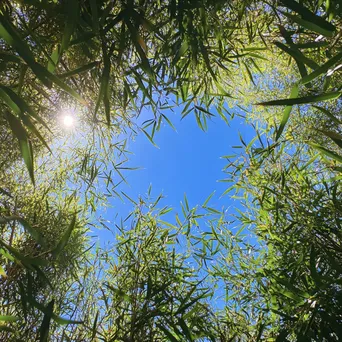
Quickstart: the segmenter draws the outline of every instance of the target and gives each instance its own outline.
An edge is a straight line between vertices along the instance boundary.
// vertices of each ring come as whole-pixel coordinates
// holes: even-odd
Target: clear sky
[[[139,134],[135,140],[128,143],[127,149],[133,153],[129,158],[131,160],[126,164],[132,167],[138,167],[142,169],[126,172],[125,175],[129,185],[123,185],[119,188],[136,201],[139,196],[146,194],[150,184],[152,184],[152,191],[155,197],[162,193],[165,197],[160,206],[169,206],[174,208],[173,214],[181,212],[180,203],[183,199],[184,193],[186,193],[190,207],[203,203],[212,192],[216,191],[210,202],[210,206],[219,210],[239,204],[231,201],[228,195],[220,198],[222,194],[230,184],[217,181],[226,177],[222,170],[227,163],[221,156],[230,155],[240,151],[232,147],[240,144],[239,132],[245,141],[249,142],[256,134],[250,125],[245,124],[243,119],[237,116],[231,121],[229,126],[218,116],[208,122],[208,130],[204,133],[198,126],[194,117],[190,114],[180,122],[180,114],[176,109],[174,113],[170,111],[167,115],[178,131],[174,131],[166,122],[162,127],[160,131],[155,133],[155,141],[159,148],[154,147],[144,134]],[[117,219],[126,217],[133,208],[132,202],[124,198],[124,203],[116,197],[110,201],[113,208],[109,209],[106,216],[111,222],[118,213]]]

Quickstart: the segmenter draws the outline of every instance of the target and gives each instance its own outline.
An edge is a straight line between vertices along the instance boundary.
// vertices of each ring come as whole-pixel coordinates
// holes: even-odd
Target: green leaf
[[[95,108],[95,116],[99,108],[101,102],[103,99],[103,101],[105,109],[106,120],[109,127],[110,125],[110,113],[109,92],[110,70],[111,67],[110,58],[106,49],[106,45],[103,45],[102,48],[104,64],[104,66],[101,78],[100,90]]]
[[[277,131],[276,138],[275,140],[277,141],[280,137],[289,119],[290,114],[292,109],[292,106],[286,106],[284,110],[282,120],[279,127]],[[290,99],[297,98],[299,93],[299,89],[298,84],[295,84],[291,90]]]
[[[248,64],[244,62],[243,63],[245,67],[250,80],[252,82],[255,87],[256,85],[256,84],[254,80],[253,75],[250,69],[249,68]]]
[[[7,276],[5,271],[3,267],[0,265],[0,276],[4,278],[8,277]]]
[[[204,108],[200,106],[195,105],[194,107],[200,111],[210,116],[216,116]]]
[[[163,114],[161,114],[161,115],[170,126],[175,132],[176,130],[176,129],[172,123],[168,118],[166,118],[168,117]]]
[[[41,266],[47,266],[48,262],[45,260],[38,258],[32,258],[28,256],[26,256],[19,252],[18,250],[7,244],[2,240],[0,238],[0,245],[1,245],[7,249],[13,257],[29,268],[33,270],[32,265]]]
[[[79,1],[77,0],[69,0],[65,3],[66,9],[65,27],[64,30],[61,45],[61,54],[68,49],[71,38],[78,21],[79,9]]]
[[[146,46],[142,38],[139,34],[135,27],[134,27],[130,21],[129,17],[124,17],[124,20],[127,27],[130,32],[130,35],[133,43],[137,52],[140,57],[141,61],[142,62],[141,67],[149,76],[153,81],[154,78],[154,74],[149,62],[147,58],[144,50],[146,50]]]
[[[122,191],[121,192],[130,202],[136,206],[138,205],[137,202],[136,202],[130,197]]]
[[[67,244],[71,235],[72,232],[75,227],[76,221],[76,215],[74,215],[69,225],[69,226],[55,248],[51,252],[54,257],[58,256]]]
[[[95,0],[89,0],[91,10],[92,18],[92,24],[94,33],[98,34],[99,32],[99,21],[97,5],[97,1]]]
[[[294,22],[298,24],[298,25],[322,35],[327,37],[331,37],[334,35],[334,31],[328,30],[320,26],[313,22],[305,20],[299,17],[288,13],[282,12],[282,14],[289,18]]]
[[[314,61],[304,56],[299,50],[295,50],[294,48],[291,48],[279,42],[275,42],[274,44],[279,48],[288,54],[296,60],[297,60],[308,66],[313,69],[315,69],[319,68],[319,65]]]
[[[321,130],[321,132],[325,135],[329,137],[341,148],[342,148],[342,135],[339,134],[334,132],[325,130]]]
[[[169,340],[169,341],[174,342],[180,342],[181,340],[177,338],[176,337],[173,333],[169,331],[167,327],[165,327],[162,325],[158,323],[157,322],[157,327],[161,330],[162,330]]]
[[[92,341],[95,337],[97,332],[97,323],[99,315],[99,311],[97,311],[94,321],[92,329],[92,334],[91,339]]]
[[[9,322],[15,322],[19,320],[19,317],[8,315],[0,315],[0,321]]]
[[[63,90],[78,100],[81,104],[86,104],[86,103],[81,96],[66,84],[59,79],[58,77],[51,73],[45,68],[41,65],[35,61],[35,59],[26,42],[22,40],[16,31],[16,29],[8,22],[4,16],[0,15],[0,36],[11,46],[17,51],[20,56],[27,64],[35,74],[45,86],[50,87],[52,82],[59,86]],[[76,3],[76,0],[72,1]]]
[[[300,81],[302,84],[306,84],[318,77],[322,74],[326,72],[334,65],[342,59],[342,52],[340,52],[340,53],[333,57],[328,61],[320,67],[318,68],[314,71],[301,79]]]
[[[20,37],[12,25],[12,24],[8,22],[6,18],[2,15],[0,15],[0,37],[1,37],[11,46],[15,48],[20,56],[25,60],[28,65],[33,62],[34,62],[34,57],[28,46]]]
[[[143,129],[142,130],[142,131],[153,145],[158,148],[158,147],[154,142],[151,136]]]
[[[59,45],[55,45],[57,46],[55,47],[48,62],[47,70],[52,73],[54,73],[58,63],[60,55],[60,49]]]
[[[342,122],[326,109],[322,107],[314,105],[311,107],[313,107],[319,110],[326,115],[333,121],[337,124],[342,124]]]
[[[20,57],[7,52],[0,52],[0,59],[9,62],[13,62],[21,64],[23,62],[21,58]]]
[[[191,332],[184,319],[183,318],[179,318],[178,323],[182,329],[182,330],[187,338],[190,340],[188,341],[193,341],[193,338]]]
[[[24,228],[32,237],[36,242],[42,246],[46,245],[45,244],[44,240],[40,232],[34,228],[24,219],[19,216],[7,216],[9,217],[3,216],[5,217],[0,217],[0,224],[1,224],[13,221],[18,221]]]
[[[217,191],[213,191],[207,198],[203,204],[202,207],[206,207],[206,206],[215,193]]]
[[[188,48],[188,43],[186,39],[186,38],[182,41],[181,45],[174,58],[172,61],[172,66],[175,66],[177,63],[184,55],[187,52]]]
[[[44,120],[40,118],[36,112],[27,104],[25,100],[19,96],[10,88],[6,86],[2,85],[0,85],[0,95],[1,97],[16,114],[21,118],[24,118],[21,114],[26,112],[28,114],[40,123],[46,128],[49,129],[47,125],[44,121]]]
[[[323,41],[314,41],[310,42],[300,43],[291,44],[291,48],[292,46],[300,49],[315,48],[325,47],[329,45],[329,42]]]
[[[298,98],[290,99],[283,99],[257,103],[257,105],[272,106],[292,105],[301,104],[305,104],[317,102],[330,100],[339,98],[341,96],[342,92],[338,91],[334,92],[324,93],[318,95],[308,96]]]
[[[308,146],[309,145],[320,152],[321,152],[321,154],[325,155],[341,163],[342,163],[342,156],[339,155],[334,152],[327,149],[318,144],[308,142]]]
[[[21,153],[29,173],[31,180],[33,184],[35,183],[34,178],[34,166],[32,146],[28,138],[27,132],[22,125],[19,119],[9,112],[9,111],[5,111],[5,117],[9,124],[13,134],[18,140]]]
[[[30,293],[25,293],[25,300],[33,306],[45,314],[48,314],[49,312],[46,307],[42,304],[38,302],[34,299]],[[71,319],[64,318],[53,313],[51,313],[51,316],[53,320],[57,323],[61,325],[76,324],[83,324],[83,322],[81,321],[69,320]]]
[[[99,63],[98,61],[94,61],[94,62],[89,63],[73,70],[65,72],[66,73],[60,74],[57,76],[60,78],[66,78],[71,76],[78,75],[92,69],[97,66],[99,65]]]
[[[47,306],[45,310],[45,313],[43,318],[42,323],[40,327],[40,336],[39,341],[42,342],[48,342],[49,338],[49,331],[51,319],[53,314],[54,300],[52,300]]]
[[[332,36],[332,35],[336,29],[334,25],[328,22],[323,18],[313,13],[308,9],[301,4],[293,0],[282,0],[281,2],[288,8],[296,12],[301,15],[305,22],[304,24],[308,23],[311,24],[315,23],[313,28],[310,24],[307,28],[323,35],[327,34],[327,36]],[[306,27],[300,22],[296,22],[301,26]],[[316,28],[319,31],[315,31]]]
[[[108,284],[105,284],[105,286],[109,288],[113,293],[117,295],[123,299],[128,302],[132,302],[132,300],[131,296],[127,295],[124,291],[116,288]]]

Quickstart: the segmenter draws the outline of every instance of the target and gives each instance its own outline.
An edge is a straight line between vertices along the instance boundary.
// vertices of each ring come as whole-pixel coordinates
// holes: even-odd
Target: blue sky
[[[144,134],[139,134],[134,141],[129,141],[127,149],[133,153],[129,157],[130,161],[126,164],[132,167],[140,167],[139,170],[129,171],[125,173],[128,185],[124,184],[119,188],[136,201],[139,196],[147,193],[148,188],[152,183],[152,193],[157,197],[161,192],[164,196],[162,206],[166,205],[174,208],[173,214],[181,212],[180,203],[183,199],[184,193],[186,193],[190,207],[203,203],[212,192],[216,191],[210,202],[210,206],[220,210],[224,207],[239,205],[227,196],[220,197],[230,184],[217,181],[226,177],[222,171],[227,162],[222,156],[240,152],[232,146],[241,145],[239,133],[247,143],[256,135],[253,128],[245,123],[243,119],[237,116],[230,121],[230,126],[217,116],[208,122],[208,130],[204,133],[198,126],[194,116],[190,115],[180,122],[180,113],[177,111],[166,113],[176,128],[176,132],[165,122],[160,131],[155,134],[155,142],[159,148],[154,147]],[[114,207],[109,209],[106,216],[111,222],[118,213],[117,219],[125,218],[133,208],[132,202],[124,198],[123,202],[117,198],[113,198],[110,204]]]

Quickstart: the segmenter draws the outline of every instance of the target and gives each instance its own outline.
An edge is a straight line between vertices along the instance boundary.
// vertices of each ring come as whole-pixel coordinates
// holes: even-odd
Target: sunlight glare
[[[74,124],[74,120],[72,116],[69,115],[65,115],[63,119],[63,122],[66,127],[70,127]]]
[[[76,124],[76,119],[75,110],[71,109],[65,109],[60,111],[60,120],[64,127],[69,129],[75,126]]]

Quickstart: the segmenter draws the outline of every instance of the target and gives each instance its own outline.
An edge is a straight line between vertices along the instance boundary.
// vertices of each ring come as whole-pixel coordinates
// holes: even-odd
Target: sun
[[[60,118],[62,125],[66,128],[71,128],[75,126],[76,124],[76,115],[75,110],[69,109],[65,109],[60,112]]]
[[[63,120],[63,122],[64,126],[68,127],[72,127],[74,124],[74,118],[70,115],[64,115]]]

